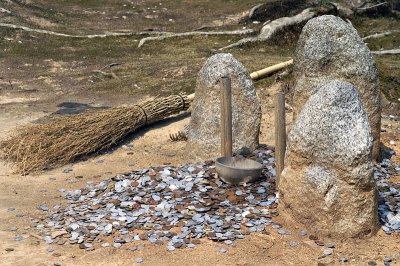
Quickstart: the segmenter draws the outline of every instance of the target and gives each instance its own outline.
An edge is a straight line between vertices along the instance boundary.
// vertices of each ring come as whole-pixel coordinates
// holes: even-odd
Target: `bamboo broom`
[[[22,174],[26,174],[32,171],[43,170],[69,163],[83,157],[109,148],[118,143],[128,135],[142,127],[162,120],[173,114],[186,110],[196,94],[187,95],[181,94],[148,101],[140,105],[113,108],[100,111],[62,117],[49,124],[32,125],[19,128],[17,134],[0,142],[0,157],[14,165],[16,170]],[[267,75],[290,65],[289,61],[250,74],[253,79]]]

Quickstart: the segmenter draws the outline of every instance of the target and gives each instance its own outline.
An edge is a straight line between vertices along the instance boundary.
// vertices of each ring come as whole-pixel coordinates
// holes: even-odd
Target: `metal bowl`
[[[235,185],[241,183],[246,183],[254,181],[260,177],[262,172],[263,166],[259,163],[255,161],[248,159],[237,157],[221,157],[217,158],[215,164],[218,175],[224,182]]]

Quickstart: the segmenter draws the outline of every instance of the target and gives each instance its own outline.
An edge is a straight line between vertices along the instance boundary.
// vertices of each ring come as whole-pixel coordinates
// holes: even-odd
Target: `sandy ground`
[[[0,163],[0,265],[52,265],[57,262],[63,265],[133,265],[136,257],[144,258],[144,265],[323,265],[338,264],[341,257],[348,258],[347,265],[375,265],[371,261],[383,266],[383,259],[388,256],[392,258],[392,265],[400,265],[400,238],[396,236],[386,236],[382,231],[370,239],[355,239],[343,241],[324,239],[325,243],[334,242],[336,246],[333,256],[323,257],[323,249],[307,238],[297,235],[301,228],[287,224],[277,217],[276,221],[281,222],[285,228],[293,230],[293,235],[278,236],[273,229],[268,234],[254,234],[236,242],[236,247],[229,248],[226,254],[220,254],[217,250],[225,245],[205,240],[194,249],[177,250],[171,253],[166,250],[165,246],[154,246],[147,243],[144,251],[128,251],[126,245],[119,249],[108,248],[91,251],[80,250],[78,246],[67,245],[51,245],[56,250],[51,253],[47,251],[48,245],[38,238],[39,232],[30,228],[28,217],[37,218],[42,216],[43,212],[38,210],[38,206],[43,203],[49,206],[65,203],[59,192],[59,188],[77,189],[85,186],[88,181],[98,182],[104,179],[130,170],[165,164],[177,164],[189,162],[196,159],[187,157],[184,151],[185,142],[170,142],[169,134],[181,130],[188,124],[190,117],[184,114],[142,131],[112,152],[46,172],[33,175],[22,176],[12,173],[12,168]],[[20,104],[2,106],[6,112],[1,117],[1,137],[5,136],[9,130],[19,124],[23,124],[46,115],[40,108],[31,108],[32,112],[26,112],[26,108]],[[271,100],[267,98],[267,92],[261,90],[260,96],[263,101],[263,120],[261,142],[273,144],[273,136]],[[391,140],[400,143],[398,131],[399,123],[387,121],[383,123],[388,129],[383,135],[383,140],[387,143]],[[299,241],[299,246],[294,248],[289,246],[289,241]],[[13,241],[16,235],[24,236],[22,241]],[[55,103],[48,103],[50,111],[55,109]],[[67,174],[62,172],[69,167],[74,170]],[[8,212],[9,207],[14,207],[16,211]],[[15,214],[24,214],[19,219]],[[290,112],[287,119],[290,123]],[[17,231],[11,231],[14,226]],[[398,146],[391,147],[398,150]]]

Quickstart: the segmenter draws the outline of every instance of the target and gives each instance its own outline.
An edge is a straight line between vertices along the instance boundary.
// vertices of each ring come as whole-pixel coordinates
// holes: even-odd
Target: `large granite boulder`
[[[220,109],[221,88],[220,81],[222,77],[227,76],[231,77],[232,91],[232,103],[233,151],[248,150],[255,149],[259,143],[259,134],[261,119],[261,106],[256,94],[255,88],[248,72],[242,64],[238,61],[229,53],[221,53],[210,57],[205,63],[198,75],[194,101],[192,105],[191,121],[189,127],[187,147],[193,154],[202,159],[207,159],[219,156],[221,151],[220,144],[221,140],[220,135],[220,121],[221,107]]]
[[[280,197],[279,202],[280,214],[320,236],[337,237],[355,237],[369,235],[377,230],[377,197],[373,177],[373,166],[371,157],[372,141],[373,140],[367,114],[360,99],[358,91],[352,84],[337,80],[333,80],[318,88],[305,104],[293,126],[288,136],[288,144],[286,154],[285,165],[279,184]]]
[[[352,25],[335,16],[327,15],[312,19],[307,23],[303,29],[296,48],[294,60],[295,70],[294,68],[295,82],[293,101],[294,117],[296,117],[310,96],[317,92],[318,88],[328,80],[337,79],[350,82],[356,86],[360,94],[361,100],[368,115],[373,137],[373,146],[372,155],[373,159],[377,159],[379,155],[381,104],[380,92],[378,86],[377,69],[372,55],[369,49],[352,26]]]

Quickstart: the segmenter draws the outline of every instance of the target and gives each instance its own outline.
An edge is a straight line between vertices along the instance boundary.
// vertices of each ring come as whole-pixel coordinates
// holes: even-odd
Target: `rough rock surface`
[[[373,177],[373,168],[371,156],[372,136],[367,114],[364,109],[357,90],[352,84],[337,80],[333,80],[318,88],[316,93],[311,96],[300,113],[289,134],[285,165],[279,184],[280,197],[279,201],[280,215],[292,218],[294,222],[304,225],[311,232],[315,232],[318,236],[339,237],[354,237],[368,235],[375,232],[377,228],[377,197]]]
[[[341,19],[332,15],[327,15],[311,19],[304,27],[298,42],[295,54],[294,63],[295,67],[294,72],[296,81],[293,98],[294,118],[300,112],[303,106],[311,95],[317,92],[317,89],[328,80],[337,79],[347,81],[355,85],[359,91],[361,99],[368,116],[372,131],[374,141],[372,156],[376,160],[379,156],[380,124],[381,114],[381,100],[378,86],[377,69],[372,55],[369,49],[352,26]]]
[[[195,153],[198,158],[207,159],[220,155],[220,98],[221,94],[220,79],[224,76],[230,76],[232,87],[232,105],[233,151],[237,152],[245,147],[252,150],[258,146],[260,125],[261,121],[261,106],[257,97],[255,88],[249,74],[243,65],[238,61],[229,53],[221,53],[213,56],[208,59],[198,74],[196,89],[195,91],[196,95],[192,107],[191,121],[189,127],[187,148]]]

